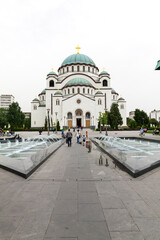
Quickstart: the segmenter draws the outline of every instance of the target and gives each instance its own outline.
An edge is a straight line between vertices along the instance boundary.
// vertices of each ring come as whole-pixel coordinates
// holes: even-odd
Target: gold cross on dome
[[[58,91],[59,93],[59,89],[58,87]]]
[[[98,91],[100,91],[100,88],[98,88]]]
[[[103,67],[103,71],[105,71],[105,67]]]
[[[77,50],[77,54],[79,54],[80,46],[79,48],[79,44],[76,48]]]
[[[53,68],[51,69],[52,71],[53,73]]]

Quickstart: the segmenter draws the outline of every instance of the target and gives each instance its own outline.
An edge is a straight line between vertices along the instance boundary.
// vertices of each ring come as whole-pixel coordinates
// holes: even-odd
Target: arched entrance
[[[90,127],[90,116],[91,118],[90,112],[87,112],[85,116],[86,120],[86,127]]]
[[[68,127],[71,128],[72,126],[72,113],[70,112],[69,111],[67,115],[68,123]]]
[[[77,109],[75,112],[76,118],[76,127],[81,127],[82,125],[82,117],[83,113],[81,109]]]

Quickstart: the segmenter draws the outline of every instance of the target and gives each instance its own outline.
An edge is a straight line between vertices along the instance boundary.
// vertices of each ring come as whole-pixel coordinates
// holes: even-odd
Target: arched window
[[[58,99],[56,99],[56,105],[60,105],[60,100]]]
[[[90,72],[90,67],[88,67],[88,72]]]
[[[108,86],[108,84],[107,80],[103,80],[103,86]]]
[[[63,74],[64,72],[64,67],[63,69]]]
[[[113,95],[113,100],[115,100],[115,95]]]
[[[37,110],[37,106],[35,104],[33,108],[35,110]]]
[[[66,89],[65,91],[65,96],[66,94]]]
[[[44,96],[42,96],[42,100],[44,101]]]
[[[91,90],[91,95],[93,95],[93,90]]]
[[[81,67],[77,66],[77,70],[79,73],[80,68]]]
[[[94,68],[92,68],[92,73],[94,73]]]
[[[86,115],[86,119],[90,119],[90,112],[87,112]]]
[[[54,87],[54,81],[52,80],[50,80],[49,85],[50,87]]]
[[[79,89],[78,87],[77,92],[80,93],[80,88]]]
[[[89,93],[89,88],[88,90],[88,95]]]
[[[85,66],[83,66],[83,72],[85,72]]]
[[[69,72],[69,67],[67,67],[67,72]]]
[[[70,89],[68,89],[68,94],[70,94]]]
[[[83,94],[85,94],[85,88],[83,88]]]
[[[98,105],[101,105],[102,103],[101,99],[98,99]]]
[[[72,92],[74,95],[74,88],[72,88]]]
[[[68,119],[72,119],[72,113],[70,112],[68,112],[67,117]]]
[[[121,104],[120,107],[120,109],[124,109],[124,104]]]
[[[72,66],[72,72],[74,72],[74,66]]]

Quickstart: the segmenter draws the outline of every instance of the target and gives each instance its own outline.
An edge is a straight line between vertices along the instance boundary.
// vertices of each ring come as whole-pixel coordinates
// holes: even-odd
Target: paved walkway
[[[90,154],[84,146],[75,143],[75,138],[71,149],[64,145],[56,152],[27,180],[1,169],[0,170],[0,240],[98,240],[133,240],[160,240],[160,167],[136,179],[134,179],[114,165],[113,161],[107,157],[109,166],[105,167],[106,161],[106,156],[102,155],[103,164],[99,166],[100,153],[94,145]]]

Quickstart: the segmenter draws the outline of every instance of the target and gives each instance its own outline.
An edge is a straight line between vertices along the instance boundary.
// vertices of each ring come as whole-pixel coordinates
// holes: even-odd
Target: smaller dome
[[[117,100],[120,101],[124,101],[125,99],[121,97]]]
[[[102,71],[99,75],[109,75],[106,71]]]
[[[31,101],[33,102],[38,102],[40,101],[36,98]]]
[[[41,93],[41,94],[45,94],[46,92],[45,88]]]
[[[117,93],[112,87],[111,93],[113,93],[111,94]]]
[[[58,91],[57,92],[56,91],[54,95],[62,95],[62,93]]]
[[[96,94],[103,94],[101,91],[97,91]]]
[[[64,87],[67,87],[75,85],[82,86],[89,86],[93,87],[91,83],[87,80],[82,78],[76,78],[72,79],[66,83]]]
[[[58,75],[54,72],[50,72],[46,75],[56,75],[56,76]]]

